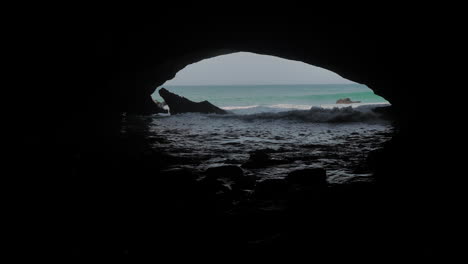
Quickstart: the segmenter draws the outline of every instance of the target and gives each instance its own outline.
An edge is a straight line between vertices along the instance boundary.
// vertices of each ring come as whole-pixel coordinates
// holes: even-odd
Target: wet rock
[[[395,120],[396,118],[396,116],[394,110],[392,106],[384,106],[380,107],[376,107],[371,110],[379,115],[381,119],[382,118],[388,120]]]
[[[225,159],[223,162],[226,164],[239,164],[243,162],[241,160],[231,159]]]
[[[205,180],[210,181],[220,181],[229,186],[233,189],[252,189],[255,184],[255,177],[251,176],[245,176],[243,170],[238,166],[228,165],[224,166],[208,168],[205,172],[206,176]]]
[[[233,204],[236,195],[233,192],[231,186],[232,182],[227,182],[223,179],[211,175],[205,177],[198,182],[197,186],[198,198],[203,206],[209,208],[215,208],[215,211],[223,211],[229,209]]]
[[[250,153],[250,160],[256,162],[262,163],[266,163],[270,161],[270,157],[266,151],[262,150],[258,150]]]
[[[156,100],[153,100],[155,104],[154,110],[155,108],[155,113],[168,113],[168,110],[164,109],[164,106],[167,104],[164,102],[160,102]]]
[[[176,114],[192,112],[204,113],[227,114],[228,112],[214,105],[207,101],[197,102],[190,101],[186,98],[170,92],[166,88],[161,88],[159,91],[160,96],[162,97],[169,107],[170,114]]]
[[[328,148],[329,146],[321,144],[307,144],[299,146],[303,148],[317,149],[321,149]]]
[[[212,167],[207,169],[206,172],[207,177],[213,178],[213,177],[217,178],[221,176],[224,177],[232,178],[236,178],[243,177],[244,175],[243,171],[240,167],[231,165],[226,166]]]
[[[323,187],[327,186],[327,180],[326,173],[325,169],[321,168],[312,168],[308,169],[303,169],[294,171],[288,174],[286,180],[288,184],[295,184],[308,187]]]
[[[269,154],[264,150],[255,150],[257,151],[249,152],[250,156],[248,160],[241,166],[244,168],[261,168],[269,166],[283,164],[289,162],[286,160],[279,160],[271,159]]]
[[[260,199],[279,199],[283,198],[286,194],[288,190],[288,182],[283,179],[268,179],[261,182],[257,183],[255,190],[255,198]]]

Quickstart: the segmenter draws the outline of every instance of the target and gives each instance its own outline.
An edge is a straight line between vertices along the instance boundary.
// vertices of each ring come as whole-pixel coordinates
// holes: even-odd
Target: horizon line
[[[157,88],[161,87],[168,86],[247,86],[254,85],[258,86],[277,85],[332,85],[349,84],[353,84],[364,85],[366,84],[355,83],[357,82],[354,82],[350,83],[285,83],[277,84],[279,83],[263,84],[175,84],[161,85]]]

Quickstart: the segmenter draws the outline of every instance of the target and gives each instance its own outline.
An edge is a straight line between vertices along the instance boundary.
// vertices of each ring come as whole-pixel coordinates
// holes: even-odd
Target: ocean
[[[272,162],[267,166],[243,168],[245,174],[255,176],[258,181],[273,178],[283,178],[293,170],[309,168],[326,168],[328,183],[333,184],[360,181],[373,181],[371,172],[366,163],[368,153],[379,148],[392,137],[394,129],[391,121],[383,118],[372,109],[390,104],[386,100],[374,94],[368,87],[358,84],[332,84],[320,85],[253,85],[235,86],[231,85],[215,86],[164,86],[167,90],[194,101],[206,100],[230,112],[226,115],[191,113],[174,115],[164,114],[154,114],[149,121],[149,129],[146,136],[153,139],[153,148],[163,151],[180,158],[180,163],[172,166],[187,168],[202,172],[211,167],[229,165],[244,166],[255,152],[263,152]],[[141,120],[137,117],[127,116],[125,130],[131,132]],[[349,98],[360,103],[336,105],[336,101],[343,98]],[[163,101],[156,91],[152,98],[159,101]]]
[[[338,99],[349,98],[353,101],[359,101],[363,104],[383,104],[388,103],[385,99],[375,94],[367,86],[359,84],[293,84],[291,85],[219,85],[195,86],[163,86],[168,90],[196,102],[200,101],[207,100],[215,105],[227,110],[242,110],[235,113],[248,113],[289,110],[296,109],[309,109],[313,106],[318,106],[327,107],[334,106]],[[153,95],[153,99],[160,101],[164,101],[156,91]]]

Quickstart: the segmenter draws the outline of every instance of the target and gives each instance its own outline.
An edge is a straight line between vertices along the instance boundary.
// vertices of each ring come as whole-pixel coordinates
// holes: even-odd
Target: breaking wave
[[[312,107],[308,110],[304,110],[294,109],[285,111],[284,107],[281,111],[267,111],[248,114],[242,114],[238,112],[232,112],[232,114],[226,115],[210,115],[220,118],[234,118],[248,121],[261,120],[287,120],[318,123],[336,123],[359,122],[374,122],[388,120],[386,113],[387,111],[379,111],[375,109],[388,109],[388,105],[361,105],[354,107],[353,106],[328,108],[324,107]]]

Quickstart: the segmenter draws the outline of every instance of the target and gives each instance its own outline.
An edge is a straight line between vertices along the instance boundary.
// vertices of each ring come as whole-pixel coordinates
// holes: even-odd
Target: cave
[[[391,138],[394,128],[391,121],[384,119],[377,111],[390,110],[391,106],[382,98],[376,95],[366,86],[349,81],[330,71],[300,62],[275,57],[242,52],[215,57],[187,66],[173,79],[160,86],[152,96],[159,106],[163,101],[170,114],[163,112],[153,115],[146,137],[152,138],[154,147],[186,159],[180,166],[189,167],[198,172],[216,166],[241,166],[244,171],[257,179],[285,177],[290,171],[314,167],[321,167],[327,170],[328,182],[335,183],[354,180],[369,181],[373,180],[366,158],[369,153],[381,147],[384,142]],[[223,115],[186,113],[184,116],[172,110],[173,105],[158,94],[166,89],[195,102],[206,100],[225,111]],[[137,127],[129,123],[144,122],[137,116],[128,115],[124,122],[131,125],[125,132],[130,133],[137,131]],[[357,102],[336,104],[337,99],[351,96]],[[263,160],[255,159],[261,156]]]
[[[312,15],[299,7],[290,7],[286,10],[279,8],[268,13],[249,13],[239,18],[238,14],[178,12],[177,22],[169,13],[159,15],[150,21],[114,22],[117,17],[92,19],[85,23],[74,17],[28,24],[22,31],[20,48],[24,48],[21,57],[29,63],[19,74],[28,76],[16,98],[14,127],[19,144],[12,152],[15,176],[21,185],[12,204],[19,212],[21,234],[30,239],[18,243],[24,254],[56,256],[64,254],[70,259],[157,259],[162,255],[178,256],[189,251],[198,257],[215,256],[243,256],[248,253],[274,257],[278,254],[307,255],[308,251],[317,258],[358,259],[367,257],[371,259],[430,258],[434,252],[440,251],[446,234],[439,217],[445,210],[432,190],[443,190],[440,181],[434,174],[439,168],[427,167],[434,156],[427,143],[432,135],[424,129],[429,118],[421,113],[424,105],[419,96],[432,86],[421,86],[418,79],[425,74],[426,58],[425,47],[414,33],[415,20],[412,15],[402,15],[397,22],[393,15],[375,14],[361,19],[350,16],[337,17],[332,14]],[[142,157],[131,157],[131,151],[124,152],[127,142],[132,150],[146,145],[138,139],[127,139],[122,147],[120,135],[123,119],[128,115],[149,115],[155,111],[151,93],[187,65],[208,58],[238,51],[271,55],[303,62],[333,71],[347,79],[366,85],[392,104],[399,131],[383,149],[371,157],[377,184],[370,188],[359,186],[339,189],[326,201],[313,195],[314,206],[300,204],[285,215],[253,214],[254,224],[247,218],[227,218],[203,210],[180,210],[180,200],[172,197],[193,195],[187,185],[173,193],[167,190],[179,184],[166,177],[154,178],[166,157],[160,153],[150,153],[160,161],[155,164]],[[268,229],[277,225],[294,230],[284,236],[273,237],[269,243],[238,245],[237,222],[262,234],[268,234]],[[314,212],[324,213],[327,217],[311,218]],[[33,45],[26,45],[27,40],[36,40]],[[349,222],[341,225],[342,218]]]

